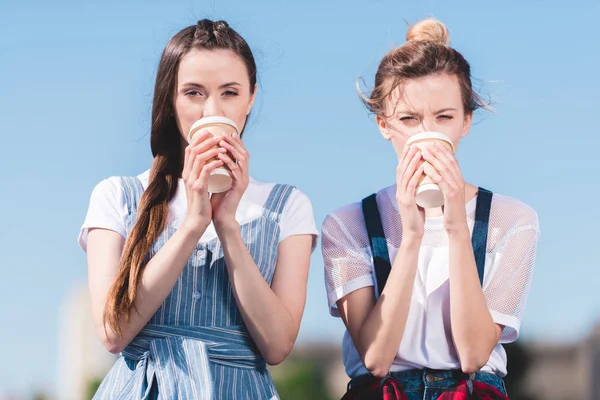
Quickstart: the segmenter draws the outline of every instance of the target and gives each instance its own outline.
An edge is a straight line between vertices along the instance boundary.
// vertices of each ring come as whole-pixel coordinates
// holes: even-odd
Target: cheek
[[[403,151],[407,140],[405,137],[401,136],[393,136],[391,140],[392,145],[396,154],[400,155]]]
[[[227,108],[225,113],[227,117],[234,121],[241,131],[246,123],[247,115],[249,104],[249,99],[240,99],[240,101],[232,102],[226,105]]]
[[[391,140],[391,141],[395,148],[402,148],[405,146],[407,139],[404,135],[394,135]]]
[[[439,124],[439,131],[443,133],[451,139],[455,144],[463,137],[464,129],[464,120],[459,118],[454,118],[456,119]]]
[[[183,135],[188,132],[192,125],[200,116],[198,106],[189,101],[185,98],[177,98],[175,105],[176,120]]]

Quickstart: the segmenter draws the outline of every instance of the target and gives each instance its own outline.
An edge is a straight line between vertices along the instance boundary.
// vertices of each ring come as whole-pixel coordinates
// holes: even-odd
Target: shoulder
[[[96,184],[92,192],[90,202],[90,206],[94,205],[99,206],[110,206],[118,208],[127,204],[128,200],[133,201],[137,191],[138,196],[144,191],[148,184],[149,171],[146,171],[141,174],[136,176],[111,176],[102,180]]]
[[[539,220],[538,215],[534,208],[523,202],[512,197],[499,194],[494,194],[492,200],[492,205],[490,213],[490,220],[491,224],[499,228],[501,227],[508,231],[516,229],[530,229],[539,231]]]
[[[274,201],[284,202],[284,207],[282,212],[285,213],[298,208],[312,207],[311,203],[307,195],[293,185],[288,184],[267,182],[256,180],[251,177],[246,193],[248,200],[261,204],[265,204],[271,196],[275,196],[278,198],[273,198]]]
[[[99,199],[103,198],[106,199],[112,199],[123,198],[123,189],[122,178],[117,176],[112,176],[101,180],[101,181],[96,184],[92,191],[92,198]]]
[[[325,218],[322,224],[322,233],[325,241],[327,238],[344,237],[352,242],[355,247],[367,247],[369,246],[362,203],[362,198],[361,200],[348,203],[337,208],[328,214]],[[388,208],[386,202],[390,202],[389,193],[394,187],[390,186],[381,189],[375,193],[378,206],[381,212],[384,207]]]
[[[323,227],[330,226],[352,226],[358,224],[364,225],[365,219],[364,219],[362,203],[363,199],[345,204],[335,209],[327,215],[323,222]],[[380,210],[387,205],[385,203],[390,201],[389,196],[389,192],[393,190],[394,186],[389,186],[381,189],[375,193],[378,206]]]
[[[498,194],[493,194],[489,223],[488,234],[488,252],[495,250],[499,251],[504,249],[507,244],[510,242],[512,237],[519,242],[528,243],[535,247],[540,235],[538,216],[535,210],[527,204],[514,198]]]

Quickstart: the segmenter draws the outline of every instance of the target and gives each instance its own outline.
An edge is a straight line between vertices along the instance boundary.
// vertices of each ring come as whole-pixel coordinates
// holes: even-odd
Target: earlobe
[[[258,87],[257,83],[254,87],[254,90],[251,96],[250,101],[248,106],[246,115],[249,115],[253,107],[253,105],[255,101],[258,88]]]
[[[469,114],[465,116],[465,120],[464,122],[463,129],[461,137],[462,138],[466,137],[470,129],[472,121],[472,117],[473,117],[472,113],[469,113]]]
[[[388,125],[386,119],[379,115],[377,115],[376,118],[376,122],[381,133],[383,137],[387,140],[391,140],[392,136],[389,130]]]

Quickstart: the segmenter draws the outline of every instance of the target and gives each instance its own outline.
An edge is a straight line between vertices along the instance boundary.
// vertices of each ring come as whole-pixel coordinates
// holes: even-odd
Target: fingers
[[[209,138],[213,137],[213,134],[208,131],[206,131],[199,135],[195,135],[189,143],[188,142],[189,146],[192,146],[204,141]]]
[[[231,171],[234,176],[236,179],[238,174],[239,176],[240,168],[236,162],[232,160],[232,158],[226,153],[219,153],[218,157]]]
[[[212,147],[217,145],[218,139],[213,137],[209,132],[204,132],[203,134],[195,136],[191,143],[185,148],[184,157],[184,166],[182,172],[182,178],[187,181],[190,176],[192,170],[195,162],[196,155],[205,151]]]
[[[238,162],[246,166],[248,161],[249,155],[242,141],[239,137],[225,135],[220,137],[222,139],[219,143],[219,145],[228,150]]]
[[[441,149],[435,146],[431,146],[423,149],[423,158],[437,171],[432,171],[426,170],[426,174],[432,178],[435,182],[434,175],[452,185],[458,185],[461,180],[460,173],[457,171],[458,167],[457,163],[453,162],[454,156],[449,154],[446,148],[446,153]]]
[[[242,188],[246,188],[249,180],[248,175],[248,170],[244,162],[239,160],[237,163],[231,158],[229,153],[220,153],[218,157],[220,158],[231,171],[232,176],[233,180],[233,184],[232,189]]]
[[[218,155],[226,150],[219,148],[213,148],[201,154],[195,155],[191,172],[190,173],[187,178],[188,181],[194,181],[198,179],[202,170],[204,169],[206,163],[210,160],[218,157]]]
[[[450,171],[454,177],[456,181],[462,181],[462,176],[457,159],[456,158],[452,151],[450,151],[447,147],[437,141],[432,149],[434,153],[438,158],[448,166]]]
[[[407,192],[412,193],[416,193],[416,189],[418,184],[423,176],[424,173],[425,163],[422,163],[417,169],[408,182],[406,188]]]
[[[218,137],[210,137],[200,142],[196,143],[194,143],[191,147],[191,152],[195,152],[197,154],[202,153],[206,151],[212,147],[216,147],[221,139]]]
[[[424,173],[438,185],[446,198],[454,197],[461,189],[460,183],[454,177],[446,165],[438,159],[429,156],[425,165]]]
[[[401,171],[405,171],[413,157],[416,156],[414,155],[421,152],[417,146],[412,146],[410,147],[405,147],[399,161],[399,170]]]
[[[213,160],[204,165],[200,172],[198,179],[192,182],[191,186],[193,190],[207,189],[208,178],[213,171],[217,168],[221,167],[224,161],[216,159],[218,160]]]
[[[402,177],[401,182],[406,191],[408,188],[408,184],[416,174],[417,171],[420,167],[422,159],[422,153],[417,149],[412,157],[409,161],[407,166],[402,173]]]

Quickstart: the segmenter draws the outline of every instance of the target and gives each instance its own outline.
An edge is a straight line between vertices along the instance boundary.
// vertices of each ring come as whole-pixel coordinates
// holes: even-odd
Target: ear
[[[468,133],[470,129],[472,122],[472,118],[473,116],[472,112],[466,115],[465,118],[462,131],[461,138],[464,138]]]
[[[376,122],[383,137],[387,140],[391,140],[392,136],[386,119],[380,115],[376,115]]]
[[[258,87],[258,86],[259,85],[255,84],[253,93],[251,94],[250,101],[248,105],[247,111],[246,115],[249,115],[252,109],[256,98]]]

